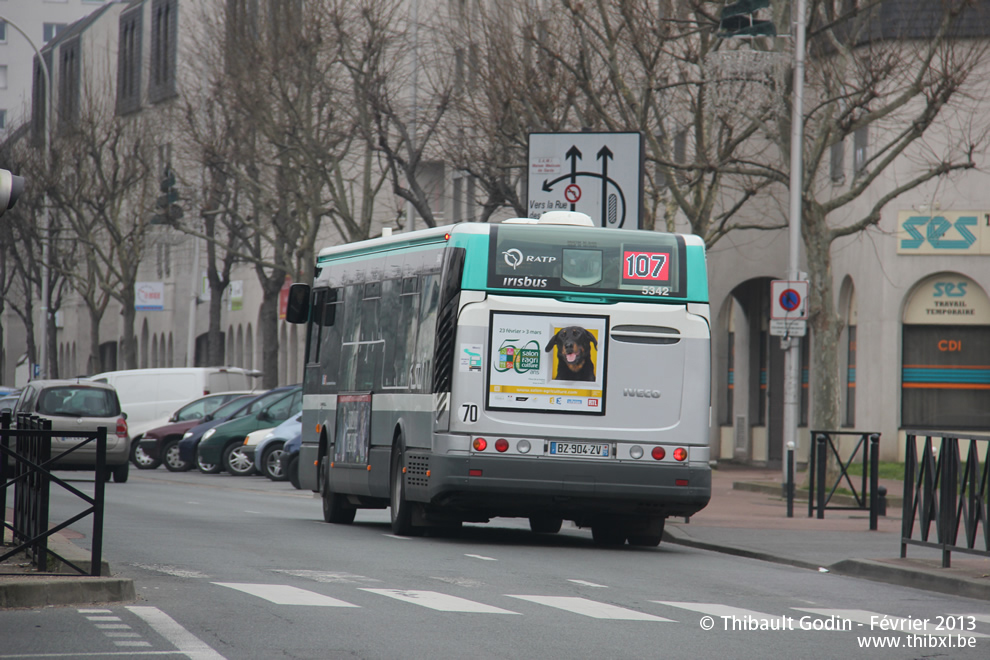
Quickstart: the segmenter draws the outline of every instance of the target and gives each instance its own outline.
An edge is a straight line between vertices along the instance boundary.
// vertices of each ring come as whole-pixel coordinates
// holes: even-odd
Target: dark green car
[[[256,412],[226,422],[206,431],[197,449],[197,465],[217,465],[236,477],[254,473],[254,458],[245,456],[239,451],[249,433],[262,429],[275,427],[301,411],[302,401],[302,387],[298,386],[285,391],[285,395],[272,401]],[[211,473],[219,471],[210,469]]]

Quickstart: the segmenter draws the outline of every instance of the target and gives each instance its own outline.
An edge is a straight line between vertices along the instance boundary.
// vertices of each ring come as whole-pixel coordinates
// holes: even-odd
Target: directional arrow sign
[[[605,227],[639,229],[643,175],[642,141],[639,133],[581,133],[532,133],[529,137],[529,216],[535,218],[550,210],[572,210],[586,213],[599,225]]]

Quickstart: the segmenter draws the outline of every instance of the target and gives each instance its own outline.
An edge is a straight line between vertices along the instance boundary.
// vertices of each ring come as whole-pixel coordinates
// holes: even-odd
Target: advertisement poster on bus
[[[364,465],[368,463],[368,457],[370,441],[371,401],[372,394],[340,394],[337,399],[335,434],[334,461],[339,463]]]
[[[605,411],[605,383],[608,323],[607,317],[491,312],[487,409],[604,415]]]

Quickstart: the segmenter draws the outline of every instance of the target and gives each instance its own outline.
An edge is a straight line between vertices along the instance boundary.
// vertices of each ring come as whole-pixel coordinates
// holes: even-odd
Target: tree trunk
[[[136,319],[134,285],[132,281],[129,285],[124,284],[123,301],[121,313],[123,317],[122,360],[124,369],[134,369],[138,367],[137,350],[137,342],[134,330]]]
[[[839,390],[838,343],[843,324],[835,309],[830,250],[831,246],[831,236],[822,213],[813,205],[806,205],[803,232],[806,249],[809,274],[809,307],[810,311],[809,324],[812,331],[811,343],[811,381],[812,427],[816,430],[837,430],[839,422]]]
[[[207,366],[221,366],[225,364],[231,364],[231,357],[224,354],[224,338],[221,326],[221,321],[224,287],[220,281],[211,276],[209,280],[211,297],[209,303],[209,324],[207,340],[207,354],[205,358]]]
[[[95,309],[90,308],[90,354],[87,363],[87,373],[91,375],[103,372],[103,367],[100,354],[100,335],[99,328],[103,313],[97,314]]]
[[[279,382],[278,363],[279,349],[278,326],[278,303],[281,286],[271,287],[271,281],[278,281],[273,277],[264,283],[263,298],[259,311],[258,326],[262,343],[262,353],[263,387],[267,389],[277,387]],[[281,278],[284,282],[284,272]]]

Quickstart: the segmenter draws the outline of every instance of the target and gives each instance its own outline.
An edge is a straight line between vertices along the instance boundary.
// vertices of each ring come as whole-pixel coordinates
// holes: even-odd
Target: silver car
[[[122,413],[116,390],[108,384],[81,380],[38,380],[30,382],[25,386],[14,408],[15,422],[18,414],[25,413],[51,420],[53,431],[65,433],[52,438],[52,454],[55,458],[82,441],[72,433],[94,431],[101,427],[107,427],[106,473],[102,477],[109,480],[111,474],[116,483],[126,482],[129,470],[129,446],[126,416]],[[56,469],[95,469],[97,447],[92,441],[55,462]]]

